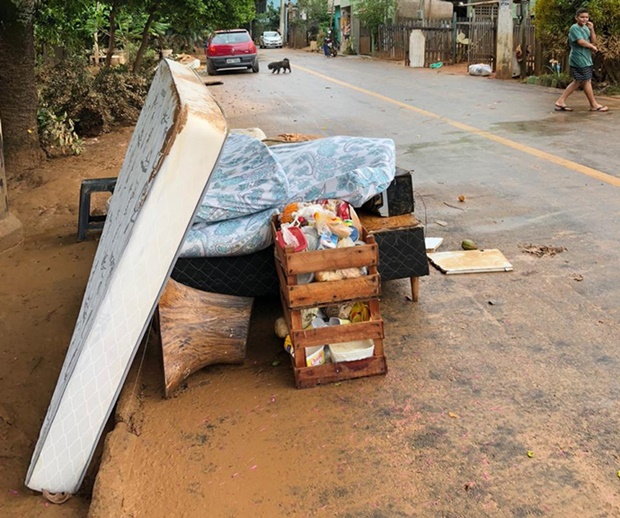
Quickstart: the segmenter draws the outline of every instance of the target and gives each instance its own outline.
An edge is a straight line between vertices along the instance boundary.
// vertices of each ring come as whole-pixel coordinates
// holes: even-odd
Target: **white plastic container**
[[[331,356],[332,362],[355,361],[373,356],[374,350],[374,341],[370,339],[363,340],[353,341],[333,344],[329,344],[329,349]]]

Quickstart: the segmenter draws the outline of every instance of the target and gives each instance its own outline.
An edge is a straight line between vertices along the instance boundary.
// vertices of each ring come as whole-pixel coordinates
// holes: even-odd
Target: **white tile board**
[[[443,273],[448,274],[480,273],[506,271],[512,271],[513,267],[499,250],[495,249],[487,249],[483,250],[468,250],[427,253],[427,256],[433,265],[440,269]]]
[[[93,453],[177,256],[180,247],[216,162],[227,133],[226,123],[221,111],[196,73],[182,64],[167,60],[161,62],[148,94],[121,168],[104,229],[93,264],[73,336],[27,474],[26,485],[33,490],[74,493],[79,488]]]
[[[440,247],[443,242],[443,238],[439,237],[425,237],[425,244],[426,252],[434,252]]]

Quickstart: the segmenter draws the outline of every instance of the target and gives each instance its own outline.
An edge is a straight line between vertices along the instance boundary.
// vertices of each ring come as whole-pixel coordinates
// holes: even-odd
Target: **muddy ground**
[[[9,178],[10,209],[23,223],[25,235],[24,244],[0,255],[0,385],[2,389],[0,408],[0,513],[4,516],[86,516],[94,477],[88,476],[82,493],[60,507],[48,504],[46,500],[25,488],[24,482],[31,455],[72,334],[97,242],[95,238],[81,243],[76,242],[78,198],[82,178],[117,176],[133,128],[127,128],[98,138],[87,140],[83,156],[54,159],[43,164],[39,170],[24,174],[21,181]],[[104,194],[94,202],[103,211]]]

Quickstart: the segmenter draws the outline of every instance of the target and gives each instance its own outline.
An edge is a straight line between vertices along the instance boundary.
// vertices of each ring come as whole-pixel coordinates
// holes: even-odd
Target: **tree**
[[[173,27],[178,31],[194,33],[196,31],[204,28],[202,21],[206,15],[206,4],[200,0],[185,0],[176,2],[172,5],[164,0],[134,0],[132,7],[137,11],[147,15],[141,34],[140,44],[132,68],[132,70],[135,74],[141,65],[143,57],[148,47],[153,30],[154,25],[159,22],[164,22],[163,26],[167,29]]]
[[[352,3],[355,15],[358,17],[362,24],[370,30],[373,38],[376,38],[379,26],[388,22],[392,19],[396,4],[396,0],[354,0]]]
[[[324,0],[298,0],[297,6],[298,8],[298,12],[304,14],[304,16],[299,16],[295,23],[302,26],[311,36],[316,36],[320,28],[328,26],[330,22],[330,17],[328,9],[328,3]]]
[[[44,157],[39,144],[37,128],[37,94],[35,80],[34,22],[35,0],[3,0],[0,4],[0,116],[3,128],[5,160],[6,168],[8,173],[35,168]]]

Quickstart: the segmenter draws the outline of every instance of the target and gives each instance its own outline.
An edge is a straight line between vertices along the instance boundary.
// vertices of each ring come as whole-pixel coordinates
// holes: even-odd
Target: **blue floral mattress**
[[[233,133],[228,136],[194,221],[182,246],[180,257],[221,257],[246,255],[267,248],[272,242],[270,227],[271,217],[289,203],[295,201],[309,201],[327,198],[342,199],[358,207],[375,195],[387,189],[395,174],[395,143],[389,139],[338,136],[304,142],[269,146],[251,136]]]

